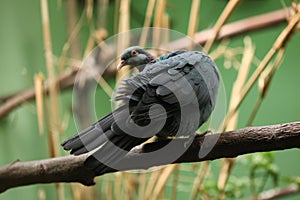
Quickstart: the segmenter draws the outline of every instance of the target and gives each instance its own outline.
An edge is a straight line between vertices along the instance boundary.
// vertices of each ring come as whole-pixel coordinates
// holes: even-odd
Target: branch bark
[[[288,123],[268,126],[254,127],[248,127],[243,129],[210,135],[195,137],[190,146],[185,150],[186,139],[174,139],[172,140],[176,145],[176,150],[181,149],[185,152],[176,160],[171,163],[199,162],[207,160],[212,160],[221,158],[236,157],[240,155],[257,152],[280,150],[294,148],[300,148],[300,122]],[[88,186],[94,184],[95,173],[84,167],[84,162],[88,155],[85,154],[80,156],[67,156],[42,160],[24,162],[16,161],[5,166],[0,167],[0,192],[3,192],[10,188],[33,184],[42,183],[67,182],[78,182]],[[144,144],[138,151],[131,151],[120,163],[122,170],[137,169],[147,169],[150,167],[169,164],[167,161],[171,151],[166,154],[146,154],[160,149],[171,141],[171,140],[162,141]],[[207,155],[199,157],[200,149],[207,149],[211,149]],[[216,138],[218,139],[215,145]]]

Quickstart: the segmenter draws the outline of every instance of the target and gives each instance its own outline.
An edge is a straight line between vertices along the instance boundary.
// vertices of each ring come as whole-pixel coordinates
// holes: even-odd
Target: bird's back
[[[145,126],[152,122],[164,120],[166,124],[163,127],[156,135],[173,136],[178,132],[179,135],[188,135],[197,130],[209,117],[214,108],[215,104],[219,81],[219,74],[215,64],[207,55],[197,51],[179,51],[170,53],[161,57],[157,62],[146,65],[143,71],[136,75],[124,81],[123,85],[118,90],[117,100],[124,100],[128,103],[131,119],[140,126]],[[152,115],[149,115],[150,107]]]

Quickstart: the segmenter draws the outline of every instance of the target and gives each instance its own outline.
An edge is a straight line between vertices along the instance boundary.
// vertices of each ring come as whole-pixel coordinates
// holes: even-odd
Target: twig
[[[249,153],[280,150],[294,148],[300,148],[300,121],[290,123],[258,127],[250,127],[233,131],[226,132],[218,134],[208,135],[204,137],[196,137],[188,149],[184,149],[186,139],[179,138],[172,141],[176,144],[176,150],[181,149],[184,153],[176,160],[172,163],[197,162],[208,160],[212,160],[226,157],[234,157]],[[84,161],[87,155],[85,154],[81,156],[68,156],[43,160],[26,162],[21,162],[17,161],[5,166],[0,167],[0,192],[3,192],[10,188],[39,183],[68,182],[79,182],[85,185],[94,185],[94,173],[83,166]],[[165,165],[169,154],[163,154],[157,155],[153,151],[160,149],[171,141],[164,141],[149,143],[143,145],[139,153],[131,152],[119,163],[123,170],[136,169],[147,169],[153,166]],[[201,148],[211,148],[212,142],[219,138],[217,142],[206,156],[199,158],[198,154]],[[148,152],[152,152],[151,154],[143,154]]]
[[[177,165],[173,165],[169,166],[163,169],[161,175],[160,173],[160,177],[157,182],[154,189],[152,194],[150,198],[148,199],[153,200],[158,199],[158,197],[161,193],[162,192],[164,187],[165,187],[165,185],[173,170],[176,166]]]
[[[252,31],[263,29],[274,26],[278,25],[278,24],[286,22],[286,17],[288,12],[291,11],[291,8],[286,9],[282,9],[258,15],[244,19],[238,20],[238,21],[223,25],[219,32],[218,36],[217,36],[216,40],[221,40],[225,38],[229,38],[238,35]],[[210,39],[214,33],[214,29],[207,29],[196,33],[194,37],[194,41],[199,44],[202,45]],[[188,47],[189,41],[191,39],[183,38],[172,42],[167,45],[171,49],[183,49]],[[297,5],[300,7],[300,4]]]
[[[175,167],[175,169],[173,171],[173,179],[172,184],[171,195],[170,199],[177,199],[176,196],[177,198],[178,187],[179,177],[180,169],[180,165],[176,164]]]
[[[194,183],[190,198],[190,200],[195,200],[197,197],[197,195],[201,187],[201,185],[203,181],[206,176],[210,165],[209,162],[204,162],[200,170],[198,170],[198,174],[194,181]]]
[[[106,29],[107,25],[107,14],[109,1],[107,0],[97,0],[98,6],[97,5],[98,9],[98,24],[99,29],[104,29],[102,30]]]
[[[269,200],[276,199],[282,197],[284,197],[295,194],[300,192],[300,187],[296,184],[291,184],[289,185],[281,188],[277,188],[266,191],[263,192],[256,197],[252,198],[248,198],[247,200],[258,200],[256,199],[263,200]]]
[[[260,78],[261,82],[260,80],[258,86],[259,84],[260,93],[261,93],[257,100],[253,110],[251,113],[246,125],[250,126],[253,122],[256,115],[265,97],[267,92],[270,88],[271,83],[275,74],[275,73],[279,67],[283,58],[285,52],[285,48],[283,46],[279,51],[271,69],[269,71],[267,67],[264,72],[263,71]]]
[[[227,4],[217,21],[213,29],[213,34],[211,38],[206,42],[204,48],[207,51],[205,52],[209,52],[221,29],[224,24],[230,16],[239,3],[241,1],[239,0],[230,0]]]
[[[145,16],[144,23],[143,27],[150,27],[151,23],[151,19],[153,15],[154,12],[153,12],[155,4],[155,0],[149,0],[148,3]],[[146,41],[148,34],[148,28],[144,28],[146,29],[143,29],[141,35],[139,43],[140,46],[144,47],[146,43]]]
[[[129,31],[130,27],[130,0],[124,0],[120,2],[119,15],[119,25],[118,30],[120,33]],[[124,49],[128,47],[130,44],[130,35],[125,33],[121,34],[117,37],[117,51],[118,49],[117,55],[120,55]],[[122,79],[128,77],[128,68],[121,68],[123,69],[117,72],[116,81],[117,83],[122,77]]]
[[[14,109],[26,102],[34,99],[35,97],[35,91],[34,87],[29,89],[28,89],[9,96],[9,98],[5,98],[5,100],[1,106],[0,109],[0,118],[4,117],[5,116]],[[75,76],[78,71],[78,67],[74,67],[69,68],[62,74],[57,77],[55,81],[59,88],[62,90],[69,88],[73,86]],[[49,83],[48,80],[45,84],[44,88],[44,93],[48,94],[49,90]]]
[[[70,50],[70,54],[72,58],[80,59],[81,57],[82,52],[81,51],[79,34],[78,33],[82,24],[81,22],[81,18],[80,20],[78,20],[77,14],[78,16],[78,2],[76,1],[71,0],[67,0],[65,1],[66,5],[65,7],[66,11],[66,19],[68,36],[68,40],[66,44],[64,45],[64,49],[69,49],[66,47],[70,47],[71,46]],[[65,56],[61,58],[65,60]],[[77,25],[77,21],[79,21],[79,23]]]
[[[193,0],[191,5],[190,14],[188,29],[187,34],[190,38],[194,38],[194,36],[196,32],[200,15],[200,11],[199,13],[200,7],[200,0]],[[193,43],[191,43],[188,49],[192,50],[193,48]]]
[[[292,18],[287,26],[280,34],[269,51],[256,69],[243,88],[240,94],[239,99],[235,105],[230,109],[229,110],[225,119],[223,128],[224,127],[226,127],[230,119],[235,113],[245,98],[249,91],[251,89],[261,73],[266,67],[277,51],[278,51],[283,47],[284,47],[288,39],[290,39],[291,35],[293,35],[294,31],[298,24],[300,19],[300,13],[296,13]]]
[[[230,109],[240,100],[239,97],[242,89],[247,79],[247,78],[251,65],[255,53],[255,49],[249,37],[245,37],[244,42],[245,46],[244,48],[242,60],[238,73],[236,80],[234,83],[232,91],[230,100],[229,109]],[[219,189],[218,199],[223,199],[225,198],[225,194],[224,190],[232,169],[235,163],[235,159],[233,158],[229,158],[225,159],[222,166],[220,170],[218,181],[218,191]],[[236,129],[236,126],[238,122],[238,118],[239,112],[237,111],[230,119],[226,127],[227,131]]]

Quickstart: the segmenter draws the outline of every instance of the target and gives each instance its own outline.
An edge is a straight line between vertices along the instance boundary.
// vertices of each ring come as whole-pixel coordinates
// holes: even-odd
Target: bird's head
[[[155,57],[153,56],[142,48],[138,46],[133,46],[124,50],[122,54],[121,55],[121,60],[117,67],[118,70],[127,65],[128,65],[132,68],[136,67],[141,71],[147,63],[151,62],[155,60]]]

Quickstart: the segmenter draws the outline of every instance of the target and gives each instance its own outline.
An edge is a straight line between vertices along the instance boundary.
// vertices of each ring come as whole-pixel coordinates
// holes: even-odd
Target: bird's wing
[[[200,52],[181,52],[177,54],[173,53],[169,54],[159,61],[146,66],[143,72],[129,79],[125,80],[125,84],[118,91],[120,95],[117,98],[118,100],[123,99],[128,99],[130,103],[131,117],[138,125],[145,125],[149,123],[151,119],[155,119],[160,120],[164,118],[172,116],[176,113],[177,116],[178,110],[187,105],[198,104],[199,109],[203,108],[200,114],[203,115],[202,121],[206,121],[214,106],[214,104],[218,87],[219,77],[218,72],[214,63],[208,56]],[[156,104],[163,105],[163,109],[161,106],[152,107]],[[149,113],[151,107],[151,118]]]

